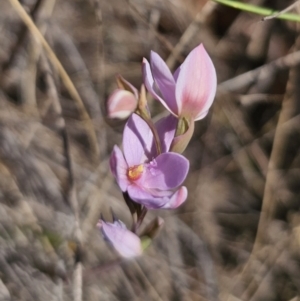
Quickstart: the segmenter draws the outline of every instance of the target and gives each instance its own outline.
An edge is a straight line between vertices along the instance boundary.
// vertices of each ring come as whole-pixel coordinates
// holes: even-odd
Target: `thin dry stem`
[[[270,77],[270,75],[276,72],[296,66],[300,63],[300,51],[296,51],[283,57],[262,66],[253,70],[249,71],[230,79],[223,82],[218,85],[218,89],[222,90],[223,89],[229,91],[235,91],[249,86],[265,79],[266,78]]]
[[[26,12],[18,0],[8,0],[19,15],[23,21],[37,40],[37,41],[41,43],[46,51],[49,58],[52,63],[58,71],[60,75],[63,82],[74,100],[80,113],[88,134],[93,152],[96,157],[99,155],[99,149],[94,128],[90,118],[81,99],[81,98],[76,89],[70,78],[48,43],[43,36],[30,17]]]
[[[207,19],[211,14],[214,10],[217,5],[217,3],[208,0],[199,13],[196,16],[194,20],[188,27],[183,34],[180,39],[176,46],[174,47],[169,56],[166,62],[170,69],[174,68],[177,60],[181,59],[181,54],[183,50],[190,42],[193,39],[200,29],[200,26],[204,24],[207,20]]]

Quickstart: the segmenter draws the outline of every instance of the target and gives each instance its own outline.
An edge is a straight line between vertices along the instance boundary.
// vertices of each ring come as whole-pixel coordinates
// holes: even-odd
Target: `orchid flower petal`
[[[178,77],[176,83],[176,99],[179,110],[179,115],[192,118],[196,121],[204,117],[204,112],[207,112],[211,105],[215,96],[217,82],[215,69],[211,60],[204,48],[202,44],[192,50],[178,70],[175,72],[175,76]]]
[[[163,192],[157,191],[150,191],[146,191],[144,188],[137,185],[131,185],[129,186],[128,187],[128,193],[132,200],[144,206],[149,209],[158,209],[162,207],[167,203],[168,203],[173,192],[169,191],[161,191]]]
[[[119,222],[111,223],[105,222],[102,220],[98,222],[97,227],[101,229],[104,236],[113,246],[119,254],[123,257],[128,258],[132,258],[138,256],[142,254],[142,247],[140,238],[137,235],[125,228],[123,222],[120,226]]]
[[[175,192],[170,199],[162,208],[165,209],[174,209],[178,207],[183,203],[186,201],[188,194],[187,188],[184,186],[181,187]]]
[[[178,119],[172,115],[171,114],[161,119],[155,124],[161,143],[161,149],[162,153],[167,152],[169,151],[170,147],[175,135]]]
[[[156,83],[155,83],[149,63],[144,57],[142,67],[143,77],[143,81],[147,89],[152,95],[155,99],[159,100],[164,107],[171,113],[176,116],[177,116],[177,109],[173,111],[171,108],[174,107],[176,108],[177,104],[175,102],[175,97],[173,101],[174,103],[175,104],[170,107],[169,108],[169,104],[161,97],[157,91]]]
[[[177,187],[182,184],[186,177],[188,172],[189,166],[189,162],[186,158],[179,154],[175,153],[162,153],[158,157],[148,164],[143,176],[143,186],[147,189],[151,189],[168,190],[173,189]]]
[[[175,115],[178,115],[178,108],[176,104],[175,97],[175,84],[176,84],[172,74],[170,70],[166,64],[163,60],[156,52],[152,51],[151,52],[150,57],[150,61],[151,69],[155,83],[156,83],[167,105],[170,109]]]
[[[110,158],[110,167],[113,174],[116,179],[117,182],[122,191],[125,192],[130,182],[129,181],[127,177],[127,172],[128,166],[121,151],[118,146],[114,146],[113,151]]]
[[[143,162],[144,157],[150,159],[154,158],[152,153],[153,149],[153,135],[148,125],[142,118],[135,114],[132,114],[128,120],[125,126],[123,136],[123,146],[124,154],[127,164],[130,166],[138,165]]]
[[[148,209],[163,209],[176,208],[183,203],[186,199],[187,195],[187,191],[185,187],[182,187],[174,193],[175,192],[169,191],[147,191],[143,189],[136,185],[130,185],[128,188],[128,193],[133,200],[143,205]]]

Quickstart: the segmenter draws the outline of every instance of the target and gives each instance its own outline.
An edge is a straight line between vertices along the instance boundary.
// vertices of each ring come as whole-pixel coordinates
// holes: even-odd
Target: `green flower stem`
[[[276,11],[272,9],[256,6],[251,4],[243,3],[238,1],[226,0],[213,0],[214,2],[235,8],[240,10],[249,12],[264,16],[269,16],[275,14],[280,13],[278,16],[275,16],[276,18],[285,20],[289,21],[300,22],[300,15],[296,14],[288,13],[282,13],[282,14],[278,11]]]

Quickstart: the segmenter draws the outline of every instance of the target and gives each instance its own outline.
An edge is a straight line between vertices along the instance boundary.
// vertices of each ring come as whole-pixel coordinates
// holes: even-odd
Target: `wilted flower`
[[[131,199],[149,209],[168,208],[176,208],[186,200],[187,196],[187,191],[186,187],[181,187],[174,192],[182,183],[185,179],[187,175],[189,167],[189,161],[181,155],[167,152],[174,137],[176,124],[176,119],[171,115],[159,121],[156,125],[157,132],[160,139],[162,153],[158,154],[153,134],[146,122],[142,118],[134,113],[129,119],[125,127],[123,135],[123,154],[118,146],[115,146],[110,159],[110,167],[122,191],[127,192]]]
[[[144,83],[148,91],[165,106],[167,110],[179,118],[185,118],[190,121],[200,120],[206,116],[215,96],[217,80],[216,79],[216,72],[210,57],[201,43],[199,46],[193,49],[178,69],[172,74],[166,64],[158,54],[152,51],[149,64],[145,57],[143,60],[143,71]]]
[[[107,114],[109,118],[113,118],[124,119],[128,118],[136,109],[138,104],[138,90],[121,76],[119,75],[117,78],[119,88],[114,91],[110,96],[107,102]]]
[[[142,246],[140,238],[135,234],[127,229],[125,224],[119,220],[116,220],[112,223],[105,222],[104,220],[99,220],[97,226],[102,232],[104,236],[113,246],[116,250],[121,256],[126,258],[130,258],[138,256],[142,254]]]

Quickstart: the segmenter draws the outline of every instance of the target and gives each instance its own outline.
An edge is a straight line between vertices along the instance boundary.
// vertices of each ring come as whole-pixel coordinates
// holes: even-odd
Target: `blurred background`
[[[275,19],[261,22],[261,17],[203,0],[63,0],[24,0],[20,2],[42,33],[76,87],[78,95],[47,52],[20,19],[13,1],[1,0],[0,5],[0,300],[165,300],[179,301],[184,300],[297,300],[300,295],[300,223],[299,204],[300,182],[300,126],[300,46],[299,24]],[[109,170],[108,159],[113,146],[121,143],[124,122],[106,120],[105,101],[116,87],[115,75],[120,74],[137,87],[142,83],[141,62],[143,57],[149,58],[150,50],[158,51],[173,71],[199,42],[204,44],[216,67],[219,86],[215,102],[207,117],[197,123],[194,137],[184,154],[192,164],[186,184],[190,195],[184,205],[173,211],[157,211],[148,213],[146,223],[159,214],[165,221],[164,228],[142,257],[129,261],[115,261],[117,255],[104,241],[95,226],[101,212],[109,221],[111,208],[130,228],[131,218],[120,191]],[[246,0],[252,4],[282,10],[294,2],[285,0]],[[159,116],[164,110],[158,102],[149,98],[149,103],[154,116]]]

